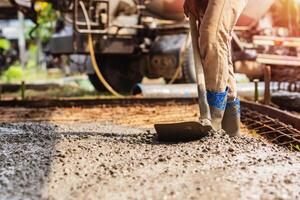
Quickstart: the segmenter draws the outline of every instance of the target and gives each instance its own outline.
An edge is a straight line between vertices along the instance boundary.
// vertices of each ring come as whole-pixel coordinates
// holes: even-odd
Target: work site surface
[[[165,105],[105,106],[78,108],[53,108],[41,109],[19,108],[0,108],[1,119],[0,130],[0,199],[300,199],[300,154],[288,150],[249,134],[252,132],[243,127],[243,136],[239,138],[230,138],[223,134],[215,134],[197,141],[187,143],[169,144],[157,142],[153,127],[154,123],[183,121],[188,120],[197,120],[197,105],[193,104],[170,104]]]

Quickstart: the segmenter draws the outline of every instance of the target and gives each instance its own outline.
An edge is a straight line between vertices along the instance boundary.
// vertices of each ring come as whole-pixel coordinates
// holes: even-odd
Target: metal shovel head
[[[207,124],[199,122],[191,121],[191,122],[169,123],[171,124],[155,124],[154,126],[158,136],[158,140],[160,141],[167,142],[180,142],[196,140],[200,139],[208,135],[210,130],[212,130],[212,127]]]

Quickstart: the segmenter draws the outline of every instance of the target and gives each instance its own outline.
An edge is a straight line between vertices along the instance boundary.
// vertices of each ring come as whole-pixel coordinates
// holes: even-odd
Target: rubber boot
[[[208,91],[207,94],[207,98],[210,109],[211,115],[211,120],[212,126],[215,131],[219,131],[222,130],[222,121],[224,114],[227,102],[228,89],[224,92],[214,92]]]
[[[222,127],[224,131],[232,137],[239,136],[240,136],[240,100],[238,99],[233,100],[235,101],[229,102],[227,103],[223,119],[222,123]]]

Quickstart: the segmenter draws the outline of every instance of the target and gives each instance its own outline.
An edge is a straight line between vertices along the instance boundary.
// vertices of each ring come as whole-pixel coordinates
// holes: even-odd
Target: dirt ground
[[[197,108],[195,104],[185,105],[171,104],[166,105],[148,106],[124,106],[118,107],[102,106],[90,108],[63,108],[41,109],[11,108],[0,108],[0,199],[130,199],[300,199],[300,154],[291,152],[260,139],[250,136],[247,129],[243,127],[243,136],[239,138],[230,138],[223,134],[213,134],[201,140],[187,143],[171,144],[161,143],[156,140],[153,124],[160,122],[170,122],[197,119]]]
[[[87,122],[96,122],[105,123],[109,122],[115,124],[140,127],[152,127],[154,123],[163,122],[172,122],[180,120],[193,120],[197,119],[198,111],[197,112],[198,106],[192,103],[190,104],[166,103],[168,104],[157,105],[149,104],[151,105],[119,106],[115,106],[105,105],[92,107],[54,108],[50,108],[46,109],[42,108],[37,109],[19,108],[0,108],[0,116],[6,116],[1,118],[0,117],[0,122],[41,122],[66,123],[72,123],[76,122],[80,123]]]

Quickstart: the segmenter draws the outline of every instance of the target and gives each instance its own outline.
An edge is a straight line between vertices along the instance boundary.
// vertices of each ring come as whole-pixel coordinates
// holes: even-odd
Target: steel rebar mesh
[[[268,140],[281,146],[284,146],[292,149],[294,148],[298,148],[300,144],[300,131],[294,128],[293,127],[283,123],[276,119],[274,119],[264,114],[251,110],[247,108],[242,108],[242,114],[241,118],[242,122],[246,125],[246,127],[254,131],[258,134],[268,139]]]

